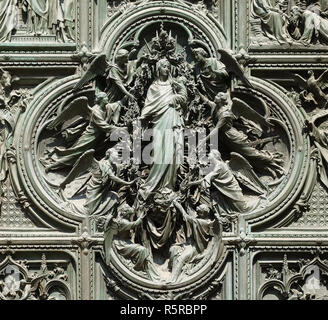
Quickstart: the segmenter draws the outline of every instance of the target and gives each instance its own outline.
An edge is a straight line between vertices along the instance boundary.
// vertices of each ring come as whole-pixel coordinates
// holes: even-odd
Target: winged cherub
[[[229,87],[229,80],[230,78],[229,73],[233,74],[244,83],[248,88],[253,86],[245,75],[238,62],[234,57],[225,50],[222,49],[218,50],[220,55],[220,59],[212,57],[209,57],[208,53],[202,48],[197,48],[193,50],[194,57],[196,61],[195,70],[195,76],[199,85],[200,85],[201,89],[209,99],[214,100],[217,93],[222,92],[226,92]]]
[[[278,174],[282,176],[285,172],[282,165],[284,161],[281,153],[261,150],[256,149],[254,144],[249,139],[247,135],[235,128],[234,121],[236,120],[236,116],[232,110],[239,109],[239,113],[242,108],[259,124],[257,130],[261,136],[262,132],[261,126],[271,127],[272,125],[267,118],[262,116],[241,100],[235,97],[232,101],[229,93],[220,92],[216,95],[214,103],[203,97],[203,98],[212,107],[212,116],[215,124],[215,128],[211,132],[205,140],[209,140],[214,136],[218,135],[219,140],[232,152],[238,153],[247,159],[255,167],[261,170],[266,171],[274,178],[276,178]],[[271,137],[267,140],[272,140],[278,137]],[[262,140],[257,141],[260,144]]]
[[[91,109],[88,105],[88,99],[85,97],[78,98],[72,101],[66,109],[62,111],[59,107],[58,116],[48,125],[48,129],[53,129],[61,125],[63,130],[62,132],[67,136],[68,140],[74,140],[74,138],[79,132],[74,121],[72,125],[72,129],[68,128],[63,128],[63,124],[66,120],[73,119],[77,116],[81,116],[79,120],[82,126],[82,134],[75,141],[71,147],[65,148],[56,147],[48,154],[51,164],[46,165],[45,172],[53,171],[68,167],[72,167],[80,156],[85,152],[95,147],[98,142],[104,141],[103,136],[109,136],[112,131],[119,128],[110,122],[114,116],[115,112],[111,112],[111,108],[114,104],[108,104],[108,98],[106,93],[101,92],[96,95],[95,104]],[[89,121],[87,127],[83,127],[83,122]]]
[[[134,51],[129,52],[128,50],[121,48],[117,52],[114,58],[114,63],[109,62],[105,54],[98,55],[91,63],[85,74],[75,86],[73,90],[77,91],[83,88],[86,84],[95,79],[97,82],[96,87],[106,92],[110,103],[120,100],[126,95],[131,100],[135,100],[135,98],[129,87],[132,85],[136,72],[136,68],[140,60],[129,60]]]

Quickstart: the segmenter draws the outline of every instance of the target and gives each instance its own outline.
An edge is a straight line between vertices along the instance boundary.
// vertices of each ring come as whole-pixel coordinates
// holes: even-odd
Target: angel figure
[[[11,40],[11,36],[14,30],[17,29],[17,24],[19,12],[18,11],[18,0],[1,0],[0,3],[0,22],[1,20],[0,29],[0,42],[10,41]]]
[[[319,78],[316,79],[313,71],[309,69],[308,74],[309,78],[305,79],[296,73],[292,75],[297,84],[304,90],[305,90],[302,94],[306,101],[313,101],[316,106],[317,104],[319,108],[325,108],[327,104],[328,96],[324,91],[328,86],[328,70],[322,73]]]
[[[220,152],[213,149],[208,156],[210,172],[199,180],[190,182],[186,185],[188,187],[200,185],[201,189],[199,203],[210,207],[214,205],[214,206],[218,207],[219,212],[226,214],[227,213],[243,213],[251,210],[251,208],[245,199],[243,192],[237,180],[228,164],[222,160]],[[214,197],[213,191],[216,193]]]
[[[328,187],[328,176],[327,172],[328,168],[328,130],[319,128],[315,123],[319,120],[328,117],[328,110],[323,111],[318,113],[314,116],[310,118],[305,121],[305,129],[307,130],[310,137],[314,145],[318,151],[317,154],[317,165],[318,173],[320,180],[327,189]]]
[[[124,204],[118,211],[116,218],[110,215],[108,216],[105,224],[104,245],[105,256],[106,264],[109,265],[111,256],[110,251],[112,248],[120,255],[127,259],[131,260],[134,264],[134,269],[138,271],[142,271],[146,272],[151,280],[159,282],[160,278],[151,260],[150,252],[143,246],[137,243],[133,243],[131,239],[131,232],[142,223],[145,213],[144,213],[135,221],[130,221],[131,217],[135,212],[128,204]]]
[[[260,124],[256,129],[261,134],[262,132],[261,125],[271,127],[269,120],[257,113],[241,100],[236,98],[231,100],[229,93],[219,93],[215,98],[215,102],[207,101],[210,105],[212,109],[212,113],[215,124],[215,129],[213,129],[207,138],[208,141],[214,136],[218,136],[219,140],[232,152],[238,153],[250,161],[252,165],[261,170],[266,171],[276,179],[277,174],[283,175],[285,172],[281,164],[283,164],[282,154],[278,152],[270,152],[256,149],[255,145],[266,141],[264,140],[266,139],[255,141],[255,144],[249,140],[248,136],[235,128],[234,123],[236,117],[232,111],[236,103],[239,107],[239,109],[244,108],[253,115],[254,121],[256,121]],[[267,140],[273,140],[278,137],[271,137]]]
[[[78,158],[85,152],[95,147],[98,143],[102,141],[104,136],[109,136],[111,132],[118,127],[110,123],[111,118],[114,114],[108,108],[112,107],[108,102],[107,93],[101,92],[96,95],[95,104],[92,109],[88,105],[88,99],[85,97],[78,98],[71,102],[69,106],[63,111],[60,108],[58,116],[48,125],[48,129],[53,129],[65,122],[67,120],[72,119],[79,114],[85,121],[89,119],[89,123],[72,147],[66,148],[55,147],[48,155],[50,158],[52,163],[46,166],[45,172],[53,171],[64,168],[73,166]],[[72,129],[68,128],[63,128],[63,132],[69,140],[73,140],[72,136],[74,137],[80,133],[79,126],[83,126],[83,121],[80,125]]]
[[[296,25],[300,20],[304,26],[304,30],[300,37],[298,41],[305,45],[309,45],[312,41],[314,36],[318,40],[320,41],[319,37],[328,43],[328,20],[320,15],[320,10],[314,7],[307,7],[306,10],[303,10],[297,6],[293,6],[291,9],[291,21]]]
[[[280,44],[290,43],[293,41],[289,37],[286,31],[287,21],[287,16],[282,12],[278,6],[275,7],[270,4],[270,1],[266,0],[253,0],[252,7],[252,16],[257,17],[261,20],[262,26],[262,30],[269,39],[277,41]]]
[[[72,169],[60,185],[62,190],[79,176],[89,170],[89,172],[81,186],[72,196],[73,197],[85,190],[86,192],[86,200],[84,204],[84,210],[80,213],[94,216],[101,216],[111,211],[119,202],[119,198],[118,193],[113,190],[117,190],[116,185],[132,186],[138,179],[129,182],[122,179],[117,175],[119,171],[116,165],[118,154],[114,147],[111,149],[107,150],[105,157],[98,161],[94,157],[95,150],[92,149],[85,152],[77,161]]]
[[[129,87],[133,82],[137,64],[137,60],[129,60],[132,53],[131,53],[125,49],[119,49],[116,54],[114,59],[114,63],[109,63],[105,54],[98,55],[92,62],[84,75],[79,82],[75,85],[74,90],[82,89],[84,85],[85,85],[92,80],[97,79],[97,88],[102,88],[107,93],[109,102],[116,102],[126,96],[131,100],[135,100],[134,95],[129,91]],[[104,79],[106,84],[104,88],[102,85]]]
[[[247,85],[247,86],[252,87],[251,83],[249,81],[244,74],[244,73],[236,59],[225,50],[218,50],[221,56],[221,61],[217,58],[212,57],[208,57],[207,52],[202,48],[193,49],[193,54],[196,61],[195,70],[195,75],[197,79],[198,84],[201,86],[202,90],[209,99],[214,100],[217,93],[222,92],[226,92],[230,86],[229,83],[229,72],[233,73]]]
[[[224,64],[220,60],[216,58],[209,57],[206,51],[202,48],[197,48],[193,50],[193,54],[196,61],[195,72],[198,81],[201,85],[206,94],[210,99],[214,99],[215,95],[219,92],[226,92],[229,86],[228,81],[229,75]]]
[[[175,283],[178,279],[185,265],[196,258],[201,259],[202,255],[208,246],[209,243],[213,236],[215,236],[214,227],[215,220],[211,220],[209,217],[210,211],[210,207],[204,204],[201,205],[196,208],[197,213],[197,217],[193,217],[189,215],[178,201],[174,199],[174,205],[182,215],[185,222],[191,230],[191,235],[184,244],[171,246],[170,251],[170,263],[172,271],[170,283]]]
[[[133,180],[129,182],[122,179],[118,177],[115,162],[118,155],[115,149],[109,149],[106,153],[105,157],[99,161],[97,161],[96,166],[92,166],[95,168],[92,173],[91,178],[88,182],[86,186],[86,201],[84,205],[87,209],[90,214],[96,215],[102,212],[108,212],[115,202],[117,204],[117,195],[113,193],[112,188],[113,190],[114,185],[132,186],[137,180]]]
[[[14,135],[14,131],[21,112],[24,112],[32,96],[28,89],[13,90],[13,84],[20,79],[17,77],[13,76],[7,71],[0,68],[0,184],[5,181],[8,175],[8,162],[7,160],[13,152],[12,146]],[[3,189],[0,186],[0,196]]]

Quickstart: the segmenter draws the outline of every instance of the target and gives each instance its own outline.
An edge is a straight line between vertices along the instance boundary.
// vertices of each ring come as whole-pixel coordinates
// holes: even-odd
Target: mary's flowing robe
[[[148,177],[141,189],[141,195],[146,199],[149,194],[155,190],[160,190],[166,188],[173,190],[175,186],[176,178],[181,152],[183,157],[183,135],[182,130],[183,124],[183,119],[178,111],[179,107],[186,103],[187,93],[183,86],[176,94],[173,90],[171,80],[165,82],[161,82],[157,80],[150,87],[148,91],[144,109],[142,111],[142,118],[150,120],[153,125],[153,163]]]

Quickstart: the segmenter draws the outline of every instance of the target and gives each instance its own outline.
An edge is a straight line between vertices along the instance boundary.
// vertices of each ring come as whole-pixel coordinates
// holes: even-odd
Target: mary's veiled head
[[[168,78],[171,74],[171,65],[169,61],[165,58],[160,60],[159,60],[156,65],[156,74],[157,78],[163,80],[167,80]]]

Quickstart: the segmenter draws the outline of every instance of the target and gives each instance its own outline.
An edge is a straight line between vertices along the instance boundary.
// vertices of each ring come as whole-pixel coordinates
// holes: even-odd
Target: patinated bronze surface
[[[324,0],[160,0],[0,0],[0,299],[9,300],[127,299],[222,300],[258,299],[325,299],[328,295],[326,276],[328,268],[327,234],[328,222],[328,113],[327,108],[328,86],[328,1]]]

